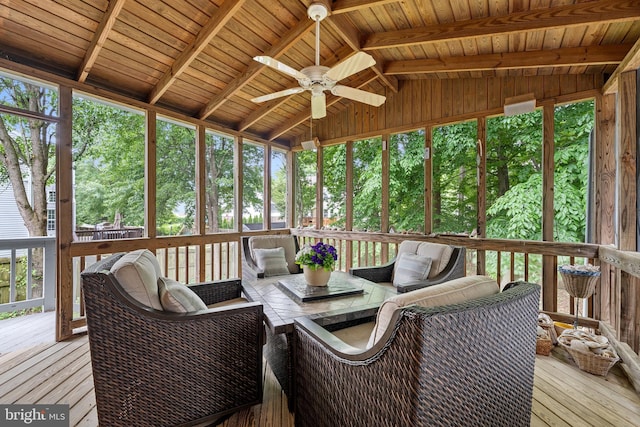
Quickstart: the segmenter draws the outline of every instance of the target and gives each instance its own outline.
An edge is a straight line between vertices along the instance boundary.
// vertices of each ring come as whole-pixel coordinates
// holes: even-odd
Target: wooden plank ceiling
[[[255,55],[269,55],[298,70],[315,63],[315,24],[307,15],[308,0],[0,0],[0,57],[180,112],[259,138],[288,144],[309,130],[310,96],[309,91],[260,104],[253,103],[250,98],[298,86],[296,80],[252,60]],[[640,62],[640,2],[636,0],[413,0],[391,1],[338,0],[328,3],[331,15],[321,23],[320,64],[332,66],[361,50],[373,55],[377,64],[339,83],[382,94],[398,91],[405,79],[443,79],[597,73],[616,76],[619,63],[629,70]],[[328,116],[347,107],[350,101],[327,94]],[[610,80],[604,89],[615,92],[616,84]]]

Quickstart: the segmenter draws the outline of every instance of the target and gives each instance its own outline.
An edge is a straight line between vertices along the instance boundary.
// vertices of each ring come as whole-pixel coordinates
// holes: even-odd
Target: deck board
[[[595,376],[579,370],[566,356],[563,349],[555,348],[551,356],[537,356],[535,374],[531,426],[614,426],[618,427],[639,425],[640,415],[640,398],[622,374],[620,367],[614,367],[607,377]],[[61,343],[42,344],[5,354],[0,355],[0,403],[69,403],[71,426],[98,426],[87,338],[86,334]],[[293,417],[288,411],[286,398],[270,369],[265,363],[264,373],[264,396],[263,403],[235,413],[221,423],[222,427],[279,426],[286,427],[293,426]]]

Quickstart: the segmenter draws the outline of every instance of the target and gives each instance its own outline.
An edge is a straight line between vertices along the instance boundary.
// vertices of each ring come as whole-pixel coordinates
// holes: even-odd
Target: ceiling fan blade
[[[285,74],[287,74],[299,80],[308,78],[304,74],[297,70],[271,57],[267,56],[254,56],[254,60],[272,68]]]
[[[324,92],[320,94],[316,95],[312,95],[311,100],[312,119],[317,119],[322,118],[326,116],[326,96]]]
[[[344,97],[356,101],[368,104],[377,107],[381,105],[386,101],[386,97],[381,95],[346,86],[340,85],[336,85],[331,89],[331,93],[337,96]]]
[[[334,81],[338,81],[372,66],[376,63],[372,56],[364,52],[358,52],[346,60],[333,67],[325,73],[326,77]]]
[[[285,96],[291,95],[303,92],[305,90],[301,87],[295,87],[297,88],[292,88],[280,91],[265,95],[254,98],[250,100],[255,103],[259,103],[267,101]]]

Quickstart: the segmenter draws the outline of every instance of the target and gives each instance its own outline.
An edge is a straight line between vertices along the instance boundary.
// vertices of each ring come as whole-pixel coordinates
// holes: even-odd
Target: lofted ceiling
[[[0,0],[0,59],[6,64],[12,61],[156,105],[263,139],[289,144],[302,134],[308,134],[310,114],[310,92],[303,92],[256,105],[251,98],[297,86],[295,79],[252,60],[255,55],[268,55],[298,70],[314,64],[315,24],[307,15],[308,0]],[[626,0],[413,0],[391,1],[338,0],[326,3],[332,12],[321,23],[320,64],[331,67],[361,50],[371,54],[377,64],[343,80],[339,83],[379,94],[397,92],[405,79],[444,79],[565,74],[616,74],[619,65],[638,68],[640,60],[640,1]],[[338,113],[353,102],[327,94],[328,115]]]

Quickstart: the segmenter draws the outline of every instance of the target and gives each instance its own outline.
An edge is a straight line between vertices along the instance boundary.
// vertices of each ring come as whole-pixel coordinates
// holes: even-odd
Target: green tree
[[[134,226],[144,226],[144,116],[119,108],[81,97],[73,97],[73,150],[78,153],[83,149],[85,154],[74,162],[75,176],[76,224],[95,224],[107,220],[112,221],[119,215],[123,224]]]
[[[432,156],[433,210],[433,232],[470,232],[476,227],[477,219],[477,166],[476,162],[477,144],[477,128],[475,120],[433,128],[432,137],[433,152]]]
[[[211,233],[220,231],[221,227],[226,228],[231,228],[228,226],[222,226],[222,214],[226,212],[233,212],[234,206],[234,177],[233,173],[234,155],[234,143],[233,139],[217,134],[211,133],[207,133],[206,138],[207,142],[205,147],[206,167],[206,186],[205,199],[206,219],[208,230]]]
[[[323,178],[324,210],[325,214],[330,220],[332,226],[339,227],[344,227],[346,220],[346,144],[342,144],[323,148],[323,162],[324,180]]]
[[[390,153],[389,200],[389,220],[390,226],[397,230],[407,230],[424,231],[424,129],[410,132],[392,135],[389,144]]]
[[[353,144],[353,157],[354,161],[353,174],[353,195],[354,199],[353,208],[353,230],[381,231],[382,159],[381,153],[382,145],[381,138],[372,138],[358,141]]]
[[[264,202],[263,198],[264,190],[264,167],[265,149],[261,146],[249,143],[244,143],[243,148],[243,222],[250,223],[262,223],[262,217]]]
[[[54,183],[55,165],[55,126],[53,122],[32,117],[25,117],[9,114],[0,114],[0,179],[11,184],[17,207],[30,236],[47,236],[47,203],[46,186]],[[0,77],[0,101],[6,105],[45,116],[57,116],[58,96],[56,91],[33,84],[6,77]],[[30,190],[24,184],[30,180]]]
[[[295,158],[295,207],[294,205],[296,219],[294,225],[301,226],[305,225],[305,218],[312,217],[314,212],[315,206],[316,162],[317,157],[315,151],[305,150],[296,153]]]

